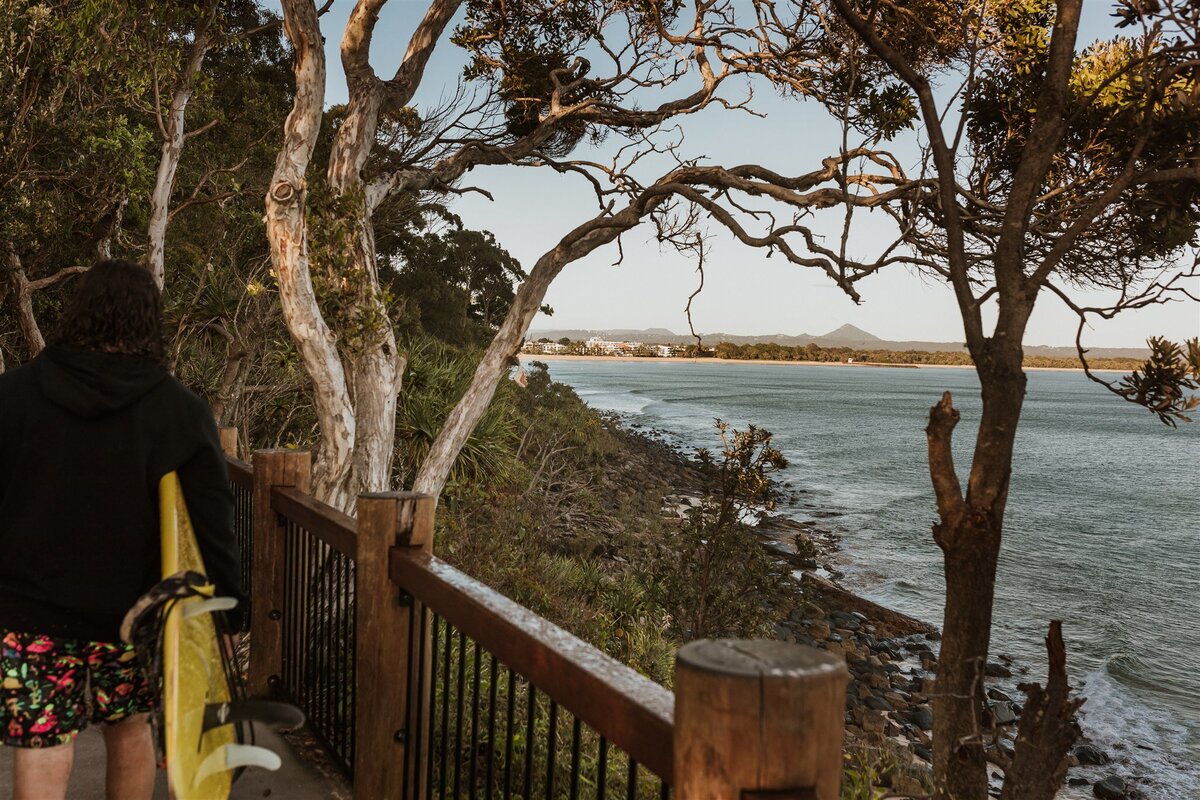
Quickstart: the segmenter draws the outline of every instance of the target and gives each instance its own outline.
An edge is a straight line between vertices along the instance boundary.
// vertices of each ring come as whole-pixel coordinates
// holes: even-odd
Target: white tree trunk
[[[314,491],[319,498],[341,509],[349,509],[354,499],[347,491],[356,434],[356,420],[342,363],[338,355],[335,336],[320,313],[310,277],[305,223],[306,175],[322,120],[326,72],[323,44],[314,0],[283,0],[284,29],[295,51],[296,90],[293,107],[285,123],[284,138],[266,201],[267,234],[279,288],[283,316],[312,382],[320,434],[314,470]]]
[[[665,195],[643,194],[614,216],[602,215],[579,226],[564,237],[557,246],[540,257],[527,278],[518,289],[504,320],[477,367],[470,385],[441,428],[414,481],[413,491],[440,496],[460,451],[485,413],[499,383],[510,367],[510,359],[518,352],[530,324],[542,304],[549,286],[565,266],[610,242],[636,225],[666,199]]]
[[[12,243],[8,242],[6,246],[6,261],[10,273],[11,289],[14,294],[14,298],[19,328],[25,343],[29,360],[35,357],[45,348],[45,341],[34,313],[32,302],[33,289],[26,275],[20,257]]]
[[[211,19],[197,28],[188,60],[178,79],[166,120],[159,117],[160,133],[163,139],[155,183],[150,199],[148,231],[147,266],[160,290],[164,287],[165,273],[165,238],[169,220],[169,207],[176,174],[185,143],[185,111],[194,91],[195,82],[212,41]]]

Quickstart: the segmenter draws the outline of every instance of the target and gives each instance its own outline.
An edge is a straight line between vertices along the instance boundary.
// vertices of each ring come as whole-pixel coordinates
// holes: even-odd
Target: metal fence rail
[[[253,551],[252,543],[253,525],[253,473],[249,464],[232,458],[227,458],[227,463],[230,485],[234,498],[234,529],[240,557],[242,586],[244,594],[248,597],[252,597]],[[242,614],[243,620],[242,633],[249,629],[250,614]]]
[[[353,521],[294,490],[275,490],[271,496],[272,507],[278,514],[283,540],[283,589],[281,614],[281,670],[275,691],[305,712],[308,727],[347,774],[352,774],[355,756],[356,688],[355,639],[356,620]]]
[[[670,797],[669,783],[644,767],[520,673],[442,617],[414,604],[410,619],[415,635],[409,650],[410,691],[427,684],[429,691],[415,694],[407,729],[404,796],[419,794],[427,800],[453,798],[488,800],[551,798],[614,800],[618,798],[660,800]]]
[[[401,548],[393,551],[390,570],[395,583],[415,598],[410,613],[407,659],[410,698],[406,726],[405,796],[443,798],[548,798],[667,798],[670,794],[672,759],[672,693],[434,557]]]
[[[360,494],[357,520],[309,496],[309,454],[290,449],[255,452],[254,468],[229,458],[230,479],[235,495],[238,540],[252,598],[247,684],[253,697],[281,696],[306,712],[308,728],[354,781],[355,796],[434,800],[634,799],[789,796],[835,800],[839,794],[846,671],[845,662],[830,654],[781,642],[701,641],[684,646],[677,655],[675,694],[432,555],[434,498],[404,493]]]

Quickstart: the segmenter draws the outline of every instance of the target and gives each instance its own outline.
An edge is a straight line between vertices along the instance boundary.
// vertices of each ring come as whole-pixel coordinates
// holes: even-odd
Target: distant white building
[[[540,342],[531,340],[527,340],[522,348],[522,352],[533,354],[560,354],[568,350],[567,346],[557,342]]]
[[[585,342],[585,346],[588,352],[593,353],[599,353],[613,355],[627,355],[637,348],[643,345],[639,342],[630,342],[606,340],[600,337],[592,337]]]

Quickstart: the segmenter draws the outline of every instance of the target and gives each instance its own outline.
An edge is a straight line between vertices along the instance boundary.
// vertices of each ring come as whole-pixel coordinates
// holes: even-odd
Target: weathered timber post
[[[252,566],[251,585],[254,593],[250,600],[251,621],[250,626],[251,641],[246,689],[251,697],[262,698],[270,696],[282,673],[282,619],[285,577],[284,548],[284,532],[279,515],[271,507],[271,491],[273,487],[293,487],[306,493],[310,486],[310,455],[307,451],[273,449],[256,451],[253,456],[252,529]]]
[[[848,675],[844,660],[821,650],[777,641],[700,640],[684,646],[677,654],[674,758],[675,799],[680,800],[752,800],[757,797],[838,800],[840,791],[845,693]]]
[[[360,494],[357,505],[358,533],[355,573],[357,703],[354,778],[354,796],[363,800],[402,800],[403,795],[424,798],[426,749],[429,745],[415,732],[428,729],[419,715],[428,716],[430,678],[431,632],[422,623],[426,611],[391,581],[389,574],[390,551],[399,546],[431,553],[435,504],[433,496],[399,492]]]
[[[237,458],[238,454],[238,427],[222,426],[218,428],[221,448],[224,454],[233,458]]]

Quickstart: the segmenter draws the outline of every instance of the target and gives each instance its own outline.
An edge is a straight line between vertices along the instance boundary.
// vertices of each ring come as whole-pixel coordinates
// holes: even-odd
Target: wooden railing
[[[230,482],[249,507],[238,513],[253,524],[238,533],[248,555],[251,617],[247,684],[252,695],[284,697],[304,708],[312,731],[352,778],[357,798],[663,797],[690,798],[838,798],[846,669],[844,661],[821,651],[778,642],[700,641],[678,651],[675,694],[432,555],[433,499],[406,493],[367,494],[358,499],[356,520],[309,496],[309,455],[292,449],[255,452],[252,468],[230,456]]]

